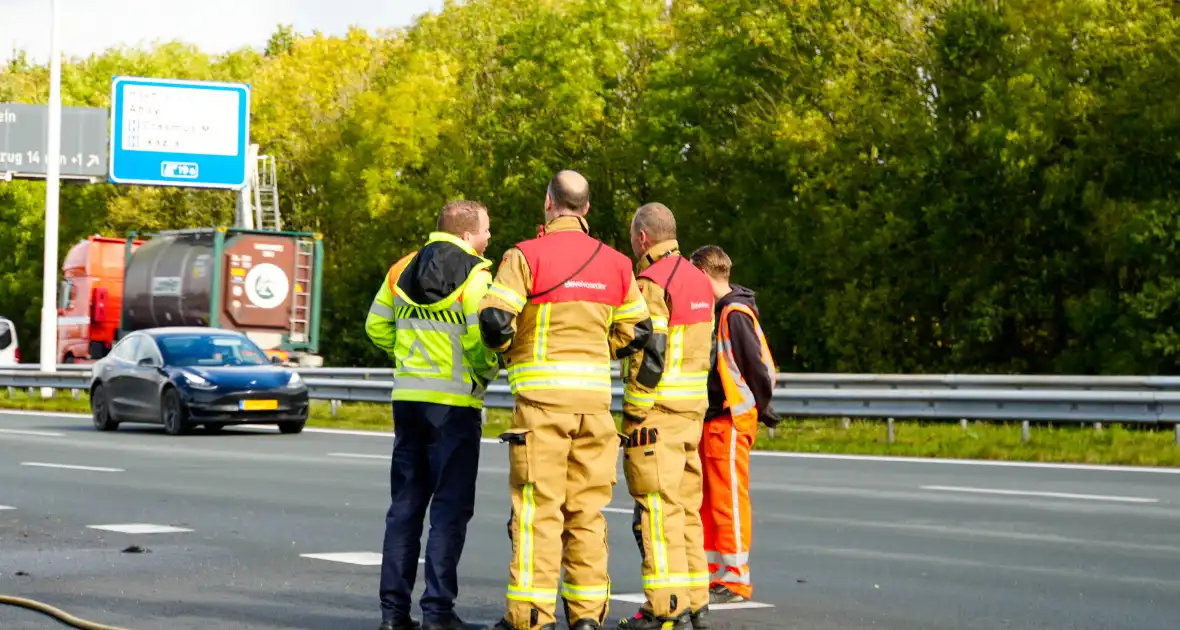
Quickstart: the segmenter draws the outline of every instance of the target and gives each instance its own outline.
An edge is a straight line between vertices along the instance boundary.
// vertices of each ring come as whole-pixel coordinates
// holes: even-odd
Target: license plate
[[[246,411],[276,410],[278,406],[278,400],[242,400],[240,403],[240,409]]]

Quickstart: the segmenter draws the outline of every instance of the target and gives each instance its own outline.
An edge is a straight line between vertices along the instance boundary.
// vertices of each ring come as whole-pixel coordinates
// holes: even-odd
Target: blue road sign
[[[109,179],[112,183],[188,187],[238,189],[247,183],[247,149],[249,145],[250,89],[247,84],[114,76],[112,80]]]

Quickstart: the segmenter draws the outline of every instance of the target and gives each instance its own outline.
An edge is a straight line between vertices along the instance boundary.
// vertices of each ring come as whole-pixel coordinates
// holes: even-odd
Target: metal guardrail
[[[1098,377],[1070,376],[789,374],[780,379],[773,401],[775,411],[785,417],[915,418],[957,420],[1043,421],[1083,423],[1102,422],[1162,424],[1177,424],[1180,431],[1180,377]],[[355,378],[375,373],[361,368],[318,368],[297,370],[305,377],[312,398],[335,401],[383,403],[391,400],[392,380]],[[15,369],[0,369],[0,387],[86,390],[89,382],[89,366],[67,366],[55,373],[47,373],[25,366]],[[507,385],[498,381],[490,386],[484,402],[488,408],[511,408],[514,400]],[[621,411],[622,389],[618,382],[614,381],[612,410]]]
[[[1071,375],[923,374],[793,373],[777,373],[777,389],[874,389],[925,390],[929,389],[976,390],[1008,389],[1015,390],[1139,390],[1180,391],[1180,376],[1093,376]],[[393,368],[321,367],[315,368],[301,367],[294,369],[303,376],[330,379],[393,381]],[[60,364],[56,366],[58,372],[90,372],[90,364]],[[21,364],[0,369],[20,371],[40,371],[39,364]],[[619,373],[618,363],[613,363],[611,377],[618,386]],[[506,379],[506,371],[501,371],[498,378]]]

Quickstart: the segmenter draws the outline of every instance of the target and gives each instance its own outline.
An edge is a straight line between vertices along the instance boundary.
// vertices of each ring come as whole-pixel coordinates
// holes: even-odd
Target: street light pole
[[[50,35],[50,69],[49,114],[47,140],[47,164],[43,285],[43,300],[40,342],[40,370],[55,373],[57,362],[57,273],[59,214],[61,133],[61,63],[59,54],[57,0],[49,0],[51,18]],[[43,397],[53,396],[53,388],[43,387],[41,393]]]

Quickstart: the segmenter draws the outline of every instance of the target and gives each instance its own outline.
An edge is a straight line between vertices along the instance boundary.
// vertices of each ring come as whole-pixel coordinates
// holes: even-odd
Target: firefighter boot
[[[498,623],[493,626],[489,626],[486,630],[516,630],[507,619],[501,619]],[[554,623],[550,623],[535,629],[538,630],[557,630],[557,625]]]
[[[635,616],[621,620],[618,626],[619,630],[692,630],[692,617],[687,611],[675,617],[661,618],[656,616],[646,609],[640,609]]]
[[[582,619],[571,625],[571,630],[602,630],[602,629],[598,622],[590,619]]]
[[[692,630],[711,630],[712,627],[708,605],[707,605],[690,615]]]

